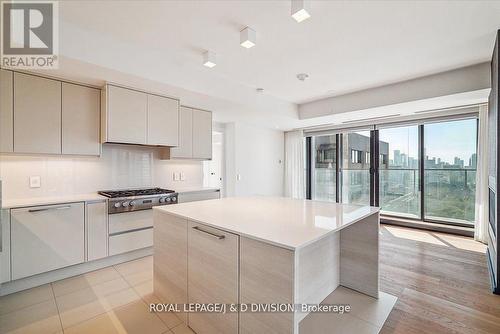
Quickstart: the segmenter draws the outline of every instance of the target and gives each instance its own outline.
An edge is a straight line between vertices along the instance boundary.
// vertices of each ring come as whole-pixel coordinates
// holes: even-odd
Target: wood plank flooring
[[[434,232],[385,225],[381,225],[380,268],[381,290],[397,296],[398,300],[380,333],[403,333],[407,334],[416,333],[500,333],[500,296],[492,294],[490,290],[488,270],[486,264],[485,246],[469,238]]]

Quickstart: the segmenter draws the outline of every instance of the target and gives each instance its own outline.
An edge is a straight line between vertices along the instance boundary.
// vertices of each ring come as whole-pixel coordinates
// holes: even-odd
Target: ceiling
[[[225,109],[224,119],[239,112],[254,113],[263,121],[271,117],[273,127],[284,128],[297,125],[298,118],[296,104],[396,82],[490,60],[496,31],[500,26],[500,1],[311,1],[311,18],[299,24],[290,17],[290,2],[285,0],[275,1],[60,1],[60,52],[65,58],[127,74],[187,90],[222,101],[218,107]],[[249,50],[239,46],[239,31],[248,25],[257,32],[257,45]],[[217,52],[217,66],[210,70],[202,65],[202,53],[205,49]],[[308,73],[310,78],[303,82],[296,79],[296,73]],[[264,87],[264,93],[256,93],[256,87]],[[85,67],[74,66],[72,70],[77,72]]]

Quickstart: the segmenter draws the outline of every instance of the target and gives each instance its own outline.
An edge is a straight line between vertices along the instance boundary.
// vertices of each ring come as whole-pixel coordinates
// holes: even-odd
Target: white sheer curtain
[[[286,132],[285,135],[285,196],[288,197],[301,199],[304,198],[305,191],[304,162],[304,139],[302,130]]]
[[[479,111],[478,139],[477,156],[476,189],[475,214],[475,225],[474,236],[475,240],[485,243],[487,243],[488,223],[488,144],[487,131],[488,133],[487,114],[488,110],[487,106],[480,106]]]

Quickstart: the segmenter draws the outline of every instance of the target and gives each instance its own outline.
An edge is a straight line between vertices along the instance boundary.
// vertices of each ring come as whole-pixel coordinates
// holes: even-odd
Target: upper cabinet
[[[1,69],[0,72],[0,152],[13,152],[14,147],[13,140],[13,72]]]
[[[212,113],[208,111],[181,106],[181,110],[179,126],[180,132],[180,139],[179,146],[171,149],[171,158],[210,160],[212,157]]]
[[[62,83],[62,154],[87,155],[100,155],[99,131],[100,127],[100,90],[73,84],[66,83]]]
[[[117,86],[113,85],[106,85],[104,92],[104,103],[105,111],[102,124],[102,142],[164,146],[177,146],[179,134],[179,101],[175,99]]]
[[[14,73],[14,152],[19,153],[38,153],[61,154],[61,82],[55,80],[19,73]]]

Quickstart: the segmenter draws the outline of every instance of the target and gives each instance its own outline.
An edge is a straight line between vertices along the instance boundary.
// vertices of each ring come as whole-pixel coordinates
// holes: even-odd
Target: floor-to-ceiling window
[[[473,223],[475,206],[475,187],[477,152],[477,119],[472,119],[427,124],[424,126],[424,218],[428,220],[443,221],[454,223]]]
[[[406,126],[383,128],[379,129],[379,173],[380,177],[379,188],[379,204],[381,208],[381,212],[385,214],[405,217],[410,218],[420,218],[421,212],[419,173],[419,145],[418,126],[414,125],[410,126]]]
[[[399,125],[377,125],[366,131],[336,131],[330,135],[311,136],[311,181],[308,186],[312,190],[310,198],[314,199],[364,205],[374,204],[380,206],[382,215],[411,219],[470,226],[474,225],[475,184],[477,153],[477,117],[425,121]]]
[[[370,159],[370,131],[358,131],[354,132],[347,132],[342,135],[342,176],[341,174],[342,182],[342,203],[348,203],[366,205],[370,205],[370,168],[371,164]]]

